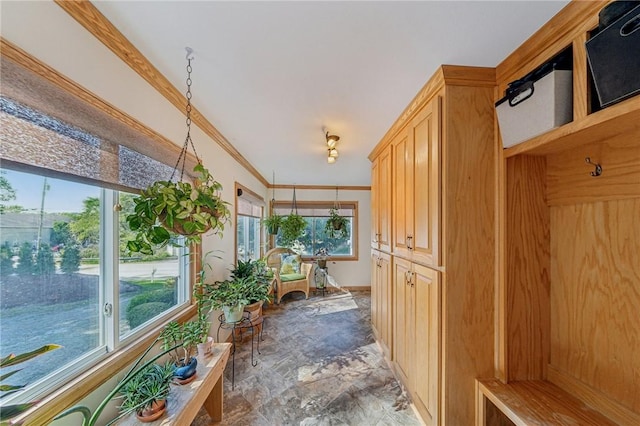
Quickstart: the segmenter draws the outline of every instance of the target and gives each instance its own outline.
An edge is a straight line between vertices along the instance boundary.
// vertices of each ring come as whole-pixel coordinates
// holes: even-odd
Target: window
[[[332,259],[353,260],[357,259],[357,202],[340,202],[339,214],[348,219],[349,236],[331,239],[324,230],[329,216],[329,210],[334,207],[334,202],[318,201],[297,201],[297,213],[304,218],[307,224],[304,234],[296,244],[304,256],[314,257],[321,248],[327,249]],[[282,216],[288,216],[291,211],[291,202],[276,201],[274,205],[274,212]],[[276,245],[279,245],[280,234],[276,238]]]
[[[236,260],[248,261],[250,259],[256,260],[262,256],[261,220],[264,209],[264,200],[256,194],[241,185],[236,183]]]
[[[14,374],[7,382],[30,385],[25,390],[2,400],[3,404],[29,400],[54,388],[62,381],[91,365],[111,351],[138,336],[150,325],[154,325],[189,303],[189,280],[186,248],[160,250],[153,256],[130,256],[126,250],[126,242],[131,234],[124,219],[131,210],[136,189],[162,177],[166,180],[172,168],[123,146],[108,142],[0,96],[0,125],[2,129],[2,167],[0,173],[0,356],[27,352],[49,343],[59,344],[61,348],[29,361],[28,367]]]

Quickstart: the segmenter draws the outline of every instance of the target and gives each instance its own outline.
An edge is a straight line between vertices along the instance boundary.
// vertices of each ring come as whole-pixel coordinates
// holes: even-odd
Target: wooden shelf
[[[520,154],[537,155],[544,155],[607,139],[624,133],[635,132],[640,135],[640,95],[620,103],[591,114],[581,120],[572,122],[504,150],[504,157],[509,158]]]
[[[507,417],[518,426],[541,425],[615,426],[617,424],[591,408],[575,397],[548,381],[517,381],[506,384],[494,379],[489,380],[477,380],[478,409],[483,413],[485,398],[490,401]],[[478,416],[477,426],[492,426],[485,421],[483,416]]]

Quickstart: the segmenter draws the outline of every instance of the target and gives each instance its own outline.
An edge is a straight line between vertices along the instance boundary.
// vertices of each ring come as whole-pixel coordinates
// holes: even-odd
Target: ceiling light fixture
[[[326,139],[328,155],[327,160],[328,164],[333,164],[339,156],[338,151],[336,147],[340,137],[336,135],[330,135],[327,130],[325,135]]]

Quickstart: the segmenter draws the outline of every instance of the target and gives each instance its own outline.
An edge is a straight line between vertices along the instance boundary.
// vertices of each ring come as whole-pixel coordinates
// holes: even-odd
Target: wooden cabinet
[[[371,244],[373,249],[389,252],[391,247],[391,186],[387,183],[391,181],[391,148],[389,147],[380,154],[372,164],[371,193]]]
[[[423,421],[428,425],[438,425],[439,394],[438,389],[439,379],[440,353],[439,349],[440,311],[439,272],[421,265],[415,264],[400,258],[394,258],[393,266],[395,314],[394,325],[394,360],[397,373],[405,384],[411,389],[415,403],[422,415]]]
[[[489,68],[442,66],[404,111],[369,157],[374,163],[391,148],[391,181],[384,182],[391,190],[392,219],[391,236],[393,307],[393,364],[395,373],[408,391],[423,420],[428,424],[468,425],[473,423],[475,412],[474,382],[477,376],[492,376],[494,364],[494,302],[495,252],[494,244],[495,206],[495,151],[493,129],[495,72]]]
[[[393,299],[391,283],[391,256],[387,253],[372,250],[371,259],[371,319],[374,332],[377,340],[380,344],[386,357],[392,359],[392,307]]]
[[[392,188],[392,203],[394,216],[392,236],[393,245],[392,250],[394,254],[421,264],[439,266],[438,240],[440,236],[438,226],[439,221],[440,165],[440,97],[436,96],[434,100],[425,105],[412,120],[395,138],[391,144],[394,158]]]

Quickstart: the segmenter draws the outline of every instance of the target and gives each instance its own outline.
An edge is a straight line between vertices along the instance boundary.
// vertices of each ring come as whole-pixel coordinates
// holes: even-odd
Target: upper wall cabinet
[[[390,252],[391,242],[391,188],[390,184],[391,178],[391,148],[387,147],[372,163],[371,192],[371,242],[372,248],[386,252]]]
[[[436,96],[434,100],[428,103],[396,137],[392,143],[394,162],[392,188],[394,221],[392,235],[393,246],[392,250],[395,255],[409,259],[417,263],[434,266],[439,266],[438,237],[440,181],[439,177],[440,131],[440,97]]]

